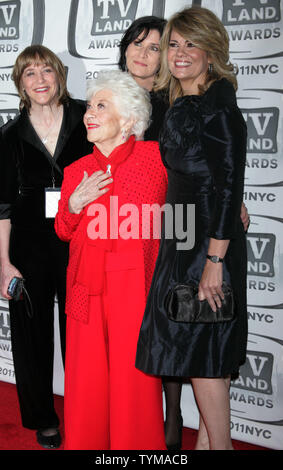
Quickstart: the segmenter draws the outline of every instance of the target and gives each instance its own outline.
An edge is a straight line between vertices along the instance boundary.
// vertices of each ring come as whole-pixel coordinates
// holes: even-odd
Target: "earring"
[[[126,132],[123,128],[122,130],[122,139],[125,140],[126,140]]]
[[[213,71],[213,64],[211,63],[209,63],[208,70],[208,71],[211,75]]]

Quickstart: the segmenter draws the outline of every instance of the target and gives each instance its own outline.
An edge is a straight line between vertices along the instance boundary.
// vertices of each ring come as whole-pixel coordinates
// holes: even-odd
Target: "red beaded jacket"
[[[145,299],[148,293],[158,253],[160,239],[153,232],[153,218],[147,219],[149,227],[143,226],[144,220],[141,215],[144,205],[158,204],[161,208],[165,201],[167,186],[167,174],[162,162],[157,141],[136,141],[133,135],[129,140],[115,149],[107,158],[94,146],[93,153],[82,158],[65,168],[63,181],[57,215],[55,219],[55,230],[60,239],[70,242],[69,264],[67,271],[67,285],[66,314],[76,319],[88,323],[88,313],[89,295],[98,295],[103,292],[104,266],[104,258],[107,251],[115,250],[115,245],[109,236],[111,219],[113,215],[113,206],[109,203],[115,201],[117,211],[126,204],[125,208],[134,206],[139,212],[139,228],[135,227],[135,237],[138,231],[138,246],[142,248],[144,264],[145,286]],[[92,203],[85,207],[81,214],[70,214],[68,207],[68,201],[71,194],[83,178],[85,170],[90,175],[94,172],[100,170],[106,171],[107,165],[111,165],[111,174],[114,178],[109,191]],[[89,231],[93,223],[98,220],[97,208],[104,206],[107,216],[107,237],[103,236],[97,239],[93,239],[93,232]]]

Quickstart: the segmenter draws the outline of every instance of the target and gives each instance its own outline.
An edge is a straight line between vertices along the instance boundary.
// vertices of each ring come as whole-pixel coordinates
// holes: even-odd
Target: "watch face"
[[[208,255],[207,258],[209,259],[214,263],[222,262],[223,260],[219,257],[215,255]]]

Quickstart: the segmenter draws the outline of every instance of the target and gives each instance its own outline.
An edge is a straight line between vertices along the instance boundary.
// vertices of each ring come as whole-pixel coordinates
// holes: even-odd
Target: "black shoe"
[[[60,447],[61,443],[61,436],[59,430],[56,430],[56,434],[48,436],[43,434],[43,430],[38,430],[36,433],[37,440],[38,444],[47,449],[55,449]]]
[[[182,449],[182,438],[183,424],[183,420],[182,416],[180,416],[179,421],[178,434],[178,438],[176,442],[172,444],[166,444],[167,450],[172,451],[177,451]]]

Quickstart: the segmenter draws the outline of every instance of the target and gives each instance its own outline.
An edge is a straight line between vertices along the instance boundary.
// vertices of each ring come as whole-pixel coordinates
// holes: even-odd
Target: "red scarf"
[[[92,219],[92,216],[87,216],[87,207],[81,223],[85,223],[86,236],[82,248],[80,258],[78,265],[78,270],[76,278],[76,282],[88,289],[88,295],[98,295],[103,292],[104,284],[104,277],[105,253],[112,251],[112,240],[109,238],[103,239],[99,238],[92,240],[87,234],[87,229],[88,225]],[[104,156],[94,145],[93,156],[96,159],[99,166],[105,173],[109,164],[111,167],[111,174],[113,177],[113,182],[109,187],[109,191],[93,202],[103,204],[107,213],[108,236],[109,235],[110,217],[110,196],[113,195],[115,186],[115,173],[120,164],[126,160],[132,153],[135,142],[135,137],[131,136],[126,143],[120,145],[113,150],[109,157]],[[91,207],[92,202],[88,207]]]

